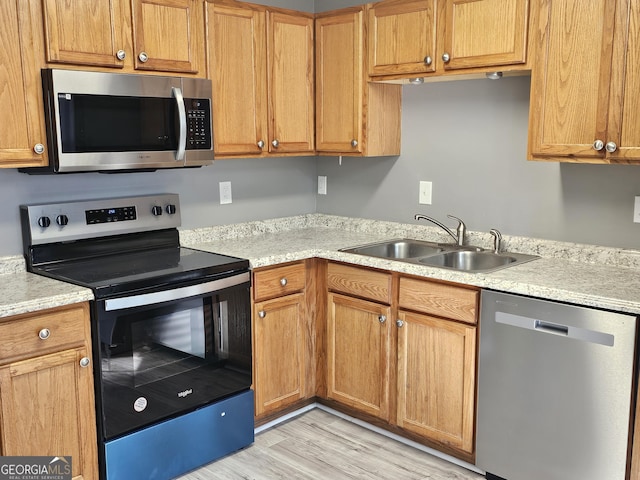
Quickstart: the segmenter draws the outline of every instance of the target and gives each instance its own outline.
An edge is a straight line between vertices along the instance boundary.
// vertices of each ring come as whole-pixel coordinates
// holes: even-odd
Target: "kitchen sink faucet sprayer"
[[[415,220],[426,220],[431,222],[438,226],[447,232],[456,242],[457,246],[463,246],[464,244],[466,230],[466,226],[462,220],[454,216],[448,214],[447,217],[457,220],[459,222],[455,233],[449,228],[445,225],[439,221],[433,218],[421,214],[417,214],[414,216]]]
[[[494,252],[495,254],[499,254],[501,249],[501,245],[502,237],[501,233],[496,229],[491,229],[489,233],[494,237]]]

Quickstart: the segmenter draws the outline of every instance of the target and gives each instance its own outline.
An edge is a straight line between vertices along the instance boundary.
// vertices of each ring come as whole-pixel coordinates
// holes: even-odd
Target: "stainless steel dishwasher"
[[[484,290],[481,297],[476,452],[476,465],[488,473],[487,479],[530,480],[625,480],[631,415],[637,317],[621,314]]]

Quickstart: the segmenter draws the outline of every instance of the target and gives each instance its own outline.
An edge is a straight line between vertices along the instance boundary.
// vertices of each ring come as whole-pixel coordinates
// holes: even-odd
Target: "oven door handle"
[[[167,290],[138,295],[105,300],[105,311],[114,311],[178,300],[194,296],[213,292],[245,283],[250,281],[250,273],[246,272],[241,274],[212,281],[194,285]]]

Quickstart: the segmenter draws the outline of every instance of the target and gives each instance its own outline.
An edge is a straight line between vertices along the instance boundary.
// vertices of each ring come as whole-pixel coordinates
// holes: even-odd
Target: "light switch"
[[[428,181],[419,181],[419,204],[423,204],[430,205],[432,204],[432,182]]]
[[[325,195],[327,194],[327,177],[325,176],[318,176],[318,194]]]
[[[230,180],[225,182],[219,182],[220,204],[232,204],[232,195],[231,184]]]
[[[640,196],[635,196],[634,208],[633,219],[634,223],[640,223]]]

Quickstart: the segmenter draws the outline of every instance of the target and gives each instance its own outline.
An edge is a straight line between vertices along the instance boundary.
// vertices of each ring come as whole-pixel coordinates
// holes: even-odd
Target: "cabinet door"
[[[449,0],[443,3],[445,7],[444,27],[445,31],[442,50],[451,58],[447,61],[443,60],[445,69],[452,69],[517,64],[526,62],[526,54],[528,23],[528,0]]]
[[[2,107],[2,126],[0,130],[0,167],[14,167],[43,166],[47,164],[46,146],[46,133],[44,129],[42,90],[40,78],[40,70],[44,65],[44,60],[42,30],[37,9],[33,9],[33,3],[22,0],[5,0],[0,2],[0,16],[2,23],[0,30],[0,101]]]
[[[402,323],[398,327],[398,401],[397,424],[401,427],[438,442],[469,453],[473,452],[475,393],[476,328],[443,319],[400,311],[399,317]]]
[[[208,30],[207,43],[209,54],[209,77],[212,81],[213,97],[214,153],[222,155],[260,154],[268,141],[267,130],[267,88],[265,30],[265,13],[247,8],[239,8],[207,3]]]
[[[255,414],[259,416],[279,409],[305,397],[305,370],[306,360],[305,355],[307,338],[305,321],[304,294],[301,293],[255,304],[254,364]]]
[[[336,294],[328,295],[327,359],[327,397],[363,412],[387,420],[389,416],[389,389],[390,307]]]
[[[268,38],[267,49],[268,53],[269,117],[269,151],[273,153],[298,152],[312,152],[314,148],[314,49],[313,18],[300,15],[292,15],[281,13],[268,12]]]
[[[531,101],[529,123],[529,158],[543,159],[550,157],[562,157],[568,161],[603,161],[605,150],[594,150],[594,142],[598,140],[606,144],[607,124],[615,11],[610,0],[594,0],[587,2],[579,0],[541,1],[540,10],[541,19],[537,24],[535,67],[532,72]]]
[[[173,72],[198,73],[204,66],[204,54],[203,35],[204,25],[202,0],[131,0],[135,69]]]
[[[316,147],[319,152],[362,152],[362,130],[361,123],[363,104],[364,69],[363,56],[363,11],[359,10],[316,19],[316,87],[317,91],[316,104]]]
[[[42,0],[45,31],[47,62],[58,63],[122,68],[125,62],[117,57],[118,51],[126,52],[123,31],[128,25],[123,20],[124,15],[129,16],[124,7],[122,0],[99,1],[95,0]]]
[[[93,371],[90,364],[83,368],[80,364],[82,357],[91,358],[89,349],[77,348],[13,363],[0,368],[0,399],[3,422],[1,432],[2,455],[13,456],[31,455],[72,456],[72,474],[74,479],[97,479],[97,441],[94,400]]]
[[[426,73],[435,71],[436,41],[436,0],[417,0],[409,1],[387,0],[374,5],[368,12],[369,30],[368,34],[369,56],[369,74],[373,76],[395,74]]]
[[[616,32],[611,79],[612,84],[607,142],[614,142],[618,148],[608,156],[612,161],[623,162],[640,160],[640,11],[640,0],[620,0],[617,7]]]

